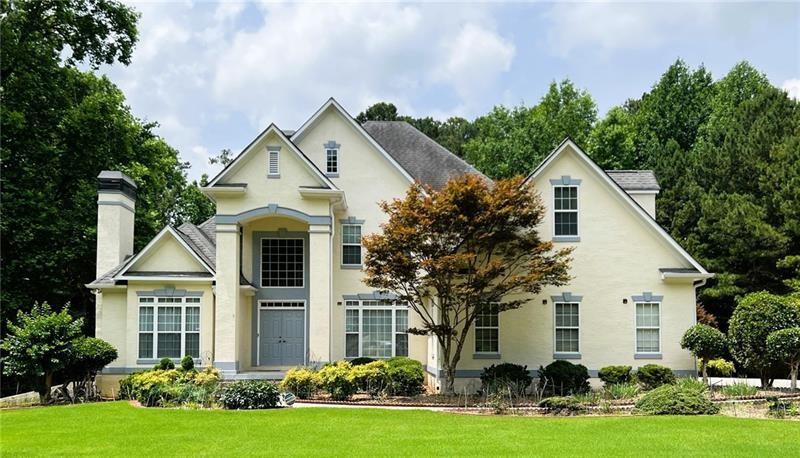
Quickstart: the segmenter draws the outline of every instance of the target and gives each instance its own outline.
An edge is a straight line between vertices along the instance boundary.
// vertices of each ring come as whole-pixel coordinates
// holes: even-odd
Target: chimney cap
[[[99,180],[125,181],[134,188],[138,188],[132,178],[120,171],[115,171],[105,170],[100,172],[98,176]]]
[[[127,196],[134,201],[136,200],[137,185],[135,183],[130,177],[119,171],[102,171],[98,176],[98,192],[116,193],[120,193]]]

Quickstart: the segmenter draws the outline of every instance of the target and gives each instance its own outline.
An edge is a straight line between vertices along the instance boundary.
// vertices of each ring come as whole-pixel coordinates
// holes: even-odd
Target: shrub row
[[[327,364],[318,370],[304,367],[290,369],[281,383],[281,388],[294,394],[299,398],[304,399],[312,397],[317,391],[322,390],[330,394],[333,400],[346,400],[359,391],[367,393],[374,397],[387,395],[392,396],[413,396],[423,392],[424,374],[421,362],[405,357],[397,357],[386,360],[368,360],[368,358],[360,358],[352,362],[342,361]]]
[[[120,394],[122,398],[133,399],[148,407],[157,406],[197,405],[204,407],[209,407],[213,404],[220,378],[219,370],[210,367],[198,372],[193,366],[191,370],[177,369],[155,369],[131,374],[120,381]]]

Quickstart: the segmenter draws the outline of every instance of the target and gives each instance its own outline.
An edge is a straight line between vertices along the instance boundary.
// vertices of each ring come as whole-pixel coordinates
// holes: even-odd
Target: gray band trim
[[[553,355],[553,359],[558,360],[580,360],[581,358],[581,354],[579,353],[554,353]]]
[[[361,270],[363,266],[362,264],[356,265],[346,265],[342,264],[340,267],[345,270]]]
[[[267,179],[280,179],[281,177],[281,175],[279,174],[267,174]]]
[[[481,369],[469,369],[465,370],[456,370],[455,378],[479,378],[484,371]],[[697,375],[697,370],[688,369],[690,370],[682,369],[684,370],[673,370],[676,376],[681,377],[691,377]],[[435,377],[440,378],[444,377],[444,371],[438,371],[434,368],[430,366],[425,366],[425,371],[429,374]],[[595,369],[589,369],[588,372],[590,378],[599,378],[599,370]],[[539,371],[536,369],[529,369],[529,375],[534,378],[539,378]]]
[[[340,220],[341,225],[342,224],[364,224],[365,220],[355,218],[354,216],[350,216],[348,217]]]
[[[173,287],[164,287],[166,288],[149,291],[136,291],[137,296],[144,296],[167,297],[202,297],[204,293],[203,291],[188,291],[184,289],[176,289]]]
[[[580,185],[582,179],[575,179],[568,175],[564,175],[557,179],[549,179],[551,185]]]
[[[583,296],[578,295],[574,295],[570,292],[564,292],[560,295],[555,295],[551,296],[552,301],[554,302],[573,303],[582,301]]]
[[[238,373],[239,367],[239,361],[233,362],[228,362],[214,361],[213,366],[223,371],[237,371]]]
[[[501,354],[499,353],[474,353],[473,355],[473,359],[501,359]]]
[[[353,295],[343,295],[344,300],[380,300],[384,299],[389,300],[393,300],[397,299],[397,295],[393,293],[389,292],[381,292],[376,290],[371,293],[361,293]]]
[[[580,242],[580,237],[578,236],[553,236],[552,241],[557,242]]]
[[[633,302],[660,302],[664,299],[662,295],[655,295],[651,292],[643,292],[642,295],[632,296]]]
[[[649,359],[658,360],[662,359],[662,354],[660,353],[649,353],[651,354],[643,353],[635,353],[633,358],[638,360]]]
[[[325,175],[330,178],[337,178],[339,177],[339,173],[326,173]]]
[[[269,146],[269,145],[266,147],[267,151],[279,151],[281,150],[281,146]]]
[[[337,143],[333,140],[331,140],[324,144],[323,143],[323,147],[327,149],[339,149],[341,145]]]
[[[98,206],[102,205],[111,206],[119,206],[124,208],[130,211],[135,213],[135,209],[131,206],[124,202],[116,201],[99,201],[97,202]]]
[[[267,206],[249,210],[235,215],[216,215],[215,220],[217,224],[235,224],[247,219],[255,218],[260,216],[279,215],[285,216],[303,221],[311,225],[331,225],[331,217],[327,215],[309,215],[303,212],[294,209],[282,207],[276,204],[269,204]]]
[[[101,374],[107,374],[111,375],[116,374],[129,374],[134,372],[141,371],[149,369],[150,368],[145,368],[123,367],[105,367],[101,372]]]

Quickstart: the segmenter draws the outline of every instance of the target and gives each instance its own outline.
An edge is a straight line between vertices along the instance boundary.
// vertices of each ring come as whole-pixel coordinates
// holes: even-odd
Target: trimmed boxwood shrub
[[[288,370],[280,385],[281,389],[292,393],[297,397],[301,399],[307,399],[313,396],[318,388],[318,375],[316,371],[310,368],[303,367],[299,367]]]
[[[539,372],[539,388],[548,394],[567,395],[582,393],[589,391],[590,387],[588,382],[589,376],[586,366],[573,364],[567,361],[558,360],[543,368],[540,365]]]
[[[350,378],[356,386],[358,390],[369,393],[373,398],[385,394],[390,384],[390,379],[388,369],[388,362],[381,360],[352,367],[350,371]]]
[[[241,381],[236,381],[226,384],[222,389],[219,396],[219,400],[223,407],[227,409],[241,409],[245,410],[274,408],[278,406],[279,398],[279,391],[277,385],[272,382],[264,380],[243,380]]]
[[[671,384],[675,382],[676,378],[672,370],[663,366],[655,364],[649,364],[639,368],[635,376],[644,389],[651,390],[666,384]]]
[[[386,361],[389,380],[388,394],[396,396],[414,396],[423,392],[424,388],[424,371],[421,362],[405,357],[393,357]]]
[[[599,378],[607,385],[626,384],[630,382],[632,378],[631,373],[632,367],[623,365],[616,365],[612,366],[608,366],[601,368],[598,374]]]
[[[170,358],[164,357],[154,366],[154,370],[166,370],[175,369],[175,365]]]
[[[360,357],[350,360],[350,364],[353,366],[356,366],[368,364],[373,362],[377,360],[374,359],[369,357]]]
[[[185,355],[181,360],[180,365],[181,363],[181,368],[185,371],[189,371],[194,370],[195,367],[194,360],[190,355]]]
[[[636,408],[641,412],[653,415],[711,415],[719,412],[719,407],[710,400],[706,390],[687,384],[667,384],[654,389],[643,396],[636,404]]]
[[[349,399],[358,390],[350,375],[352,365],[346,361],[338,361],[324,366],[320,370],[317,374],[319,387],[328,392],[333,400],[341,401]]]
[[[545,398],[539,402],[539,407],[543,407],[550,413],[569,415],[583,410],[583,408],[578,400],[573,397],[568,397],[555,396],[553,397]]]
[[[489,394],[497,392],[506,392],[510,389],[513,395],[523,395],[532,382],[532,378],[526,366],[510,363],[502,363],[484,368],[480,377],[481,381],[481,391],[485,394]]]

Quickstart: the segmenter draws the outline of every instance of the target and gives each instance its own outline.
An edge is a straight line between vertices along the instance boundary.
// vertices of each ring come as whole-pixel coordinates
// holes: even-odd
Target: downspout
[[[335,221],[335,216],[333,210],[333,203],[329,201],[329,213],[331,220],[331,225],[329,233],[329,310],[329,350],[328,348],[329,355],[329,359],[333,359],[331,358],[333,347],[333,317],[334,309],[333,305],[334,301],[333,294],[333,249]]]

